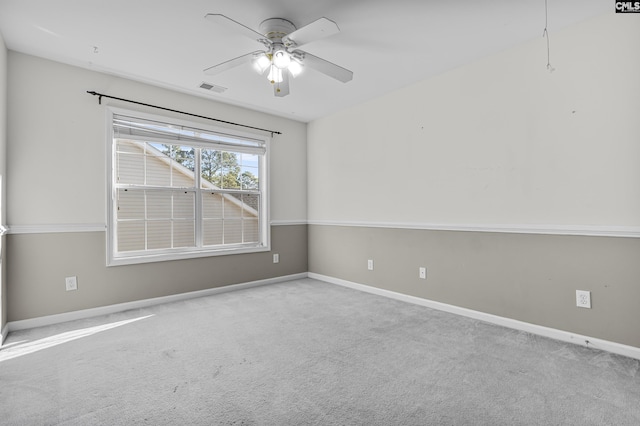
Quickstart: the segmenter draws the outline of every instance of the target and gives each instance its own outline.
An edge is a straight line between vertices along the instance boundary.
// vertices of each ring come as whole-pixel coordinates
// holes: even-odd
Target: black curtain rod
[[[135,104],[154,108],[177,113],[210,120],[242,127],[266,132],[271,133],[272,137],[275,134],[283,134],[280,132],[251,126],[218,119],[182,111],[149,104],[127,99],[111,96],[95,92],[96,91],[87,91],[88,94],[99,97],[99,104],[101,104],[103,97]]]

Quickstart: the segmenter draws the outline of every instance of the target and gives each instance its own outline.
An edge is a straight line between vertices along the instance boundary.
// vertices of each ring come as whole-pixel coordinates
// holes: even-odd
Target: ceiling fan
[[[339,33],[340,30],[335,22],[323,17],[309,24],[298,29],[288,20],[280,18],[271,18],[261,22],[258,32],[222,14],[208,14],[204,17],[212,23],[223,25],[232,30],[249,37],[264,45],[267,50],[258,50],[221,63],[205,69],[204,73],[208,75],[215,75],[241,65],[251,62],[258,73],[267,75],[267,79],[274,87],[274,96],[283,97],[289,94],[289,76],[296,77],[306,68],[311,68],[344,83],[351,81],[354,72],[298,49],[303,45]]]

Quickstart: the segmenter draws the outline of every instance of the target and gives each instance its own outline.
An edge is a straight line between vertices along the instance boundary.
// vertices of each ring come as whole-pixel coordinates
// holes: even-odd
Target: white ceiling
[[[545,25],[545,0],[461,0],[455,1],[405,0],[57,0],[0,0],[0,30],[9,49],[57,61],[129,78],[172,89],[303,121],[309,121],[424,79],[510,47],[542,36]],[[283,98],[274,97],[272,88],[266,78],[257,74],[249,64],[215,76],[204,76],[203,69],[263,47],[255,41],[204,20],[206,13],[221,13],[256,30],[264,19],[278,17],[290,20],[299,28],[323,16],[335,21],[342,30],[339,34],[305,45],[303,50],[354,71],[353,81],[342,83],[309,69],[291,82],[291,94]],[[603,0],[548,0],[548,27],[550,35],[569,25],[603,13],[612,12],[613,2]],[[229,88],[220,95],[198,88],[202,81]],[[546,66],[546,53],[540,56],[541,66]]]

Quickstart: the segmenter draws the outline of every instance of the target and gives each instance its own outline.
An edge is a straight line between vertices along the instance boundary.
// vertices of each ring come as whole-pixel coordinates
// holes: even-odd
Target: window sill
[[[265,246],[261,247],[231,248],[220,249],[182,252],[168,253],[155,253],[151,254],[147,253],[138,255],[120,256],[107,259],[107,267],[148,263],[190,259],[230,255],[266,252],[271,250],[271,246]]]

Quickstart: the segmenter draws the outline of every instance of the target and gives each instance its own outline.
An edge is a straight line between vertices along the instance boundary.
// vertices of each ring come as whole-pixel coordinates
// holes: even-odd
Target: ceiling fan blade
[[[326,75],[344,83],[352,80],[353,76],[353,72],[330,62],[305,52],[304,55],[303,63],[305,67],[307,66]]]
[[[216,75],[220,73],[252,61],[255,56],[264,53],[261,51],[255,51],[241,56],[221,63],[208,68],[203,71],[207,75]]]
[[[323,17],[289,34],[282,38],[284,45],[289,48],[294,48],[299,47],[313,41],[317,40],[339,33],[340,30],[336,23],[324,17]]]
[[[207,20],[217,25],[221,25],[226,27],[238,33],[255,40],[266,45],[271,45],[271,41],[267,39],[264,35],[224,15],[220,14],[208,14],[204,16]]]
[[[288,95],[290,91],[289,90],[289,72],[285,70],[282,73],[282,82],[274,84],[274,95],[277,97],[283,97]]]

